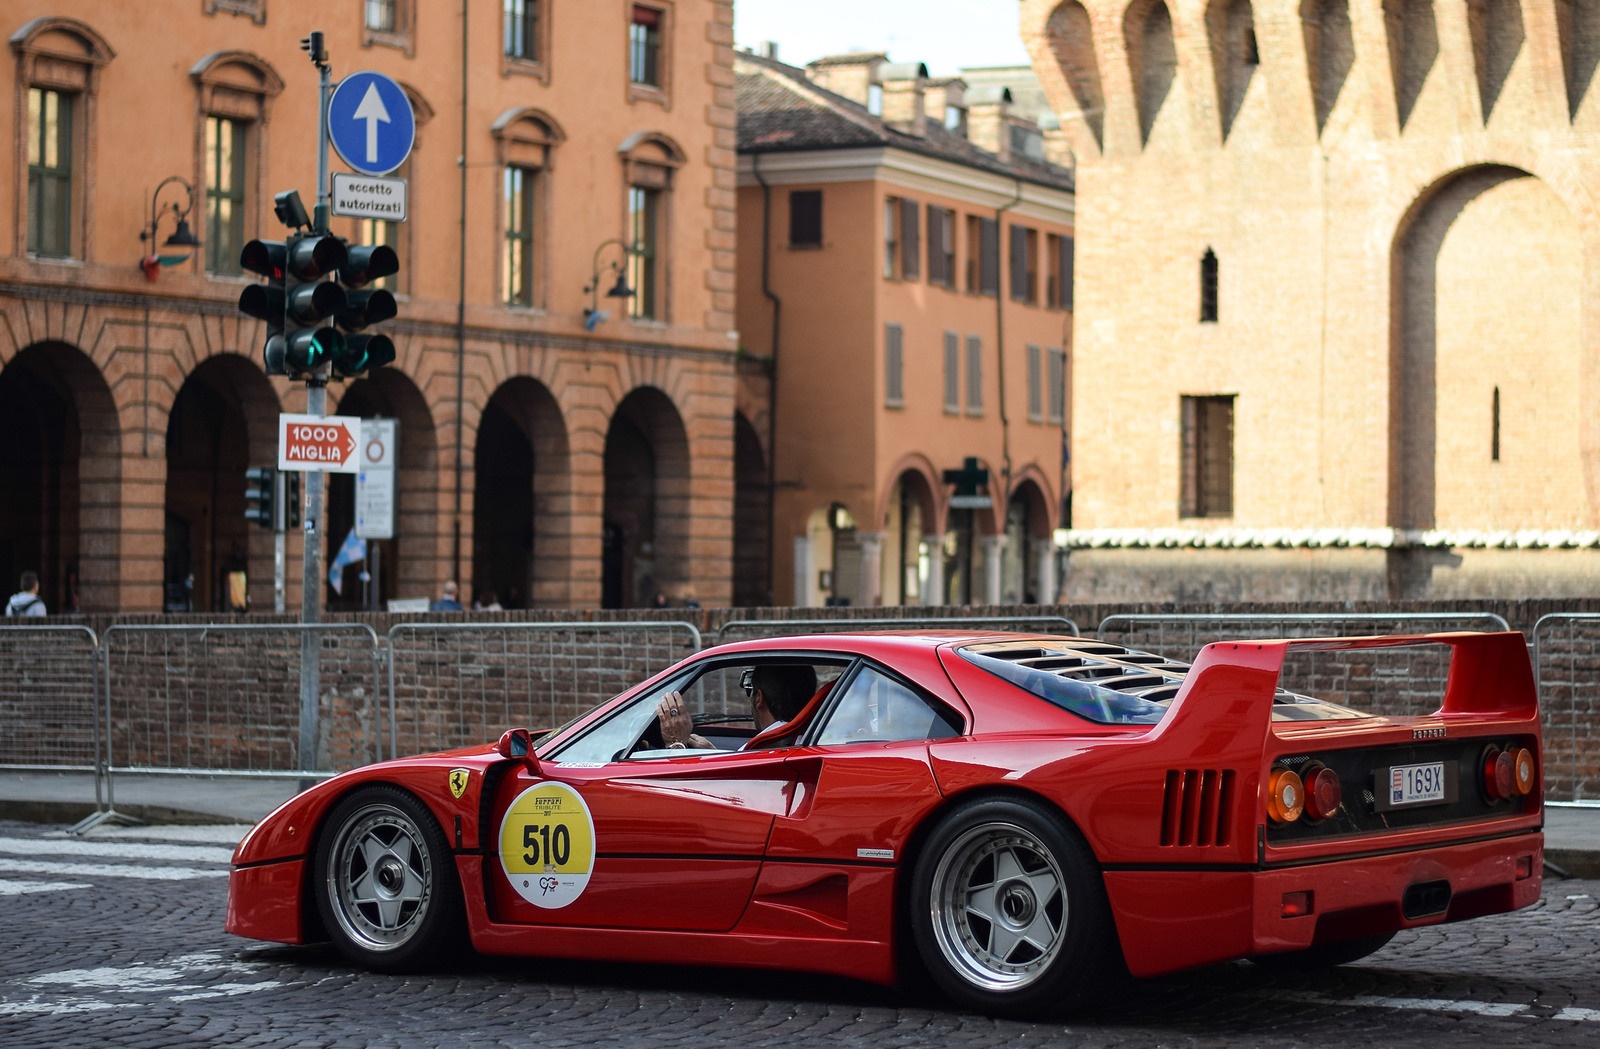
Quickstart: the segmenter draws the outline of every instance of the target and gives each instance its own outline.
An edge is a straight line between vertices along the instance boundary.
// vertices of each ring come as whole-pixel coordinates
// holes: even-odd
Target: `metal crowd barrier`
[[[317,779],[380,759],[384,700],[377,633],[365,623],[313,624],[168,624],[111,626],[101,639],[106,687],[107,764],[110,774],[162,774]],[[300,670],[303,651],[315,651],[319,668],[319,753],[300,754]],[[317,639],[314,646],[302,646],[301,639],[309,633]]]
[[[6,624],[0,631],[0,737],[0,769],[23,772],[85,772],[93,774],[97,813],[107,807],[110,785],[107,779],[101,712],[100,642],[91,627],[80,625],[35,626]]]
[[[1600,613],[1553,613],[1540,617],[1532,632],[1532,658],[1545,735],[1545,774],[1547,794],[1559,794],[1573,802],[1593,804],[1600,798],[1600,727],[1595,724],[1600,711]]]
[[[496,623],[401,623],[388,632],[389,756],[472,745],[496,739],[508,727],[553,728],[587,711],[613,695],[701,650],[701,634],[693,624],[677,621],[648,622]]]
[[[1025,616],[866,618],[749,619],[731,620],[724,623],[717,632],[716,644],[726,643],[729,631],[746,634],[744,639],[783,636],[794,634],[851,632],[859,630],[931,630],[976,628],[988,630],[1011,629],[1025,629],[1024,624],[1038,624],[1045,629],[1032,631],[1070,636],[1080,636],[1079,626],[1071,619],[1063,616],[1039,615]]]

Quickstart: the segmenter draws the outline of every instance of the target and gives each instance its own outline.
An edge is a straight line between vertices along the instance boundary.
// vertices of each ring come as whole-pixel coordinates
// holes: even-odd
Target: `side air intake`
[[[1231,843],[1230,810],[1236,773],[1232,770],[1187,770],[1167,770],[1160,836],[1161,846],[1227,846]]]

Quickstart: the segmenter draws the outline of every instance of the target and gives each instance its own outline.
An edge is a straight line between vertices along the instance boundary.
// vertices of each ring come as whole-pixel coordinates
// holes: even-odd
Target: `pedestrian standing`
[[[465,610],[458,600],[458,587],[456,582],[452,580],[444,583],[441,597],[430,605],[429,610],[435,612],[460,612]]]
[[[36,572],[30,570],[20,574],[20,591],[11,597],[6,608],[6,616],[32,616],[43,617],[47,615],[45,603],[39,595],[39,580]]]

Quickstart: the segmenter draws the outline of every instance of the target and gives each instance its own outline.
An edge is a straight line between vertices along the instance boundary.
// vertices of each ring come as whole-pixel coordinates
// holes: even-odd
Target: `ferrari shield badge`
[[[595,829],[586,801],[573,788],[561,783],[545,782],[524,790],[511,805],[503,819],[499,839],[499,854],[503,869],[513,889],[530,903],[543,908],[562,908],[572,903],[584,892],[593,867],[595,852]]]
[[[465,768],[455,768],[448,773],[448,782],[449,788],[454,798],[461,799],[468,785],[470,776],[470,770]]]

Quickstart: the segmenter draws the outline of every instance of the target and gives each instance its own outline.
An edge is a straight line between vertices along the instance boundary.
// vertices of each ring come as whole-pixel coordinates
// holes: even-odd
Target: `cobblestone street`
[[[1240,963],[1128,986],[1116,1001],[1067,1025],[1028,1025],[952,1011],[866,985],[785,973],[476,959],[435,973],[398,977],[355,971],[327,947],[282,948],[237,939],[222,933],[230,829],[169,827],[104,830],[84,841],[68,838],[57,828],[0,822],[0,1046],[110,1045],[129,1047],[555,1045],[840,1046],[1163,1045],[1341,1046],[1594,1045],[1599,1038],[1600,881],[1550,880],[1540,905],[1515,914],[1402,935],[1378,955],[1333,973],[1306,976]]]

